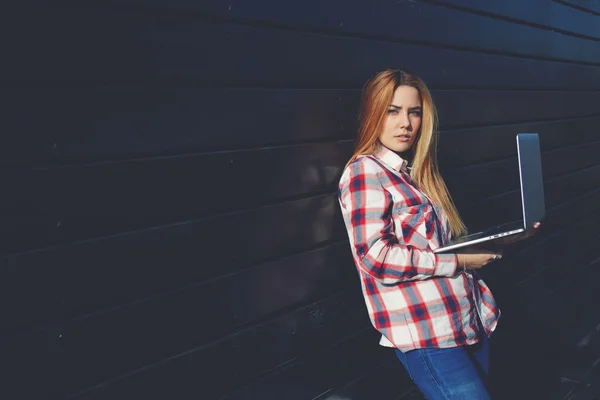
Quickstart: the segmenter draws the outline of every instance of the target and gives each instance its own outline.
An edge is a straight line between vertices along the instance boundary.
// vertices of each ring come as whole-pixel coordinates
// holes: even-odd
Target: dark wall
[[[503,260],[484,272],[503,309],[493,354],[498,389],[504,396],[530,398],[541,398],[539,390],[558,393],[557,377],[570,367],[582,375],[598,354],[596,338],[600,244],[600,25],[597,13],[582,11],[585,1],[341,1],[145,0],[45,2],[30,0],[2,16],[2,120],[0,222],[0,387],[6,398],[133,399],[397,399],[418,396],[390,350],[378,347],[378,335],[369,324],[335,196],[337,180],[352,150],[360,89],[369,76],[385,68],[406,67],[424,78],[433,90],[441,121],[440,162],[449,187],[470,229],[518,216],[515,133],[538,132],[541,138],[548,217],[537,237],[512,249]]]

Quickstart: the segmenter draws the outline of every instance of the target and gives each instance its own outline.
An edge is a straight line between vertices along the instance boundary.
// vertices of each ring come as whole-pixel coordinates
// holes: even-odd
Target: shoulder
[[[382,171],[380,166],[369,155],[361,155],[347,165],[342,173],[340,181],[340,185],[351,181],[355,179],[363,179],[373,177],[379,177]]]
[[[349,164],[345,168],[341,176],[338,187],[338,194],[340,198],[348,195],[370,191],[380,191],[384,189],[380,179],[383,172],[378,164],[369,156],[359,156]]]

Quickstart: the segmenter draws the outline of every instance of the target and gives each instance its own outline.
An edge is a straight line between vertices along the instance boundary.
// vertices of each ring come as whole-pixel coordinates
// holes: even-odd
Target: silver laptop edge
[[[524,232],[527,228],[531,227],[534,223],[543,219],[545,212],[543,184],[539,179],[531,179],[537,176],[542,177],[538,134],[516,134],[518,160],[521,198],[521,205],[523,217],[521,228],[510,230],[489,235],[484,235],[476,239],[469,239],[470,234],[463,238],[459,238],[451,241],[446,245],[434,250],[435,253],[443,252],[492,240],[499,238]],[[522,158],[522,153],[527,152],[526,146],[530,146],[528,154],[535,157],[526,159]],[[473,236],[483,234],[485,231],[473,234]],[[527,162],[527,168],[522,167]],[[523,186],[526,179],[528,184]]]
[[[447,252],[451,250],[468,246],[492,240],[503,237],[520,233],[525,231],[524,227],[519,229],[511,230],[509,231],[487,236],[483,236],[480,238],[471,240],[467,240],[463,242],[458,242],[441,247],[434,250],[434,254],[435,253]]]

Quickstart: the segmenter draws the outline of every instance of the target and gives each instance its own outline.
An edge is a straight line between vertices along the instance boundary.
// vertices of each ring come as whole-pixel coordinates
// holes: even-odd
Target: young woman
[[[502,257],[502,253],[471,247],[456,253],[433,253],[435,249],[454,237],[464,234],[466,229],[438,170],[436,153],[437,133],[437,114],[428,89],[421,79],[403,70],[387,70],[377,74],[367,82],[363,92],[360,116],[359,134],[355,152],[343,172],[339,185],[339,201],[348,233],[353,257],[361,278],[361,285],[372,324],[382,334],[380,345],[393,348],[412,379],[428,399],[490,399],[485,383],[488,369],[488,339],[496,327],[500,314],[489,288],[476,274],[476,270]],[[529,232],[518,237],[511,237],[510,243],[530,236]]]

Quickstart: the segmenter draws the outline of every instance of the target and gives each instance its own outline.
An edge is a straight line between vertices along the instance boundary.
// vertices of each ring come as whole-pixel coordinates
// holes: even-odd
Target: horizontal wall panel
[[[593,201],[596,197],[596,192],[599,186],[600,176],[598,173],[598,167],[592,167],[577,172],[568,174],[545,182],[544,184],[546,215],[544,223],[556,229],[562,226],[568,226],[572,219],[566,218],[562,214],[572,209],[578,209],[578,212],[591,211],[595,209]],[[505,218],[512,216],[511,220],[522,218],[520,192],[517,188],[517,190],[485,200],[480,204],[485,204],[493,209],[497,207],[505,213]],[[573,204],[578,204],[578,206],[573,206]],[[584,204],[585,208],[581,208]]]
[[[577,235],[577,242],[564,236],[561,241],[555,240],[553,244],[565,250],[557,259],[557,254],[551,250],[558,248],[548,244],[545,249],[546,252],[554,253],[554,259],[550,259],[544,258],[543,262],[547,262],[543,268],[537,268],[531,265],[529,269],[534,269],[535,271],[526,271],[529,276],[519,282],[519,289],[531,295],[531,304],[544,301],[545,296],[551,296],[553,291],[566,282],[565,279],[564,269],[569,268],[568,276],[586,275],[590,272],[586,269],[591,262],[598,258],[597,250],[597,246],[600,240],[600,230],[586,226],[586,231],[587,235]],[[595,237],[592,243],[589,239]]]
[[[0,201],[0,210],[6,215],[0,233],[7,237],[2,246],[3,254],[88,238],[153,227],[158,225],[191,220],[213,214],[247,209],[269,204],[277,200],[334,191],[344,163],[334,142],[320,145],[307,145],[230,153],[203,154],[199,156],[164,158],[117,163],[98,164],[74,168],[32,169],[4,171],[4,175],[9,177],[6,194]],[[239,193],[245,193],[244,202],[240,201]]]
[[[534,275],[522,282],[523,287],[535,280],[535,281],[546,286],[552,291],[560,290],[562,287],[569,286],[576,284],[576,276],[585,276],[589,274],[588,268],[592,263],[598,259],[597,247],[600,240],[600,229],[598,226],[600,219],[597,213],[588,217],[590,221],[574,226],[582,231],[580,232],[571,232],[571,237],[565,237],[560,244],[557,241],[557,245],[565,249],[558,259],[548,259],[549,262],[544,266],[536,270]],[[564,272],[564,268],[569,268],[569,272],[565,277]],[[542,300],[538,299],[535,303],[539,303]]]
[[[550,119],[554,121],[558,120],[590,116],[597,116],[600,112],[600,93],[592,92],[531,91],[502,91],[439,90],[431,92],[439,114],[441,129],[470,126],[503,125]]]
[[[600,118],[585,118],[585,119],[564,121],[552,121],[536,123],[530,123],[493,127],[442,131],[440,135],[439,147],[439,160],[441,167],[464,166],[516,156],[517,152],[516,143],[516,133],[539,133],[540,147],[545,150],[595,141],[600,138]],[[570,135],[564,135],[567,131]]]
[[[597,1],[583,0],[552,0],[561,3],[574,7],[579,10],[585,12],[596,15],[600,14],[600,5]]]
[[[401,363],[396,357],[392,350],[383,349],[379,351],[384,351],[390,353],[390,361],[384,363],[376,368],[371,367],[363,370],[368,371],[361,376],[350,381],[347,385],[330,391],[318,398],[318,400],[334,400],[338,399],[367,400],[375,399],[382,400],[395,400],[404,399],[403,394],[412,390],[417,390]],[[364,347],[369,347],[366,342]],[[352,356],[351,360],[357,359]],[[319,367],[314,370],[319,371]]]
[[[547,181],[544,184],[544,189],[547,207],[551,207],[569,199],[600,188],[600,164]]]
[[[133,216],[138,213],[145,216],[156,214],[157,208],[171,210],[168,217],[175,220],[185,217],[196,217],[228,208],[240,202],[235,200],[235,193],[244,192],[253,193],[256,197],[246,198],[245,207],[274,199],[334,188],[348,155],[341,156],[335,143],[316,144],[181,157],[168,157],[116,163],[102,163],[70,168],[5,170],[7,194],[2,200],[2,208],[19,213],[77,215],[96,213],[111,215],[115,214]],[[482,131],[466,130],[470,137],[462,138],[463,133],[442,133],[441,157],[449,153],[447,144],[451,146],[450,150],[467,148],[474,135],[483,136]],[[553,136],[567,144],[574,139],[559,134],[565,124],[540,124],[543,146]],[[495,134],[496,128],[483,129],[491,144],[505,144],[500,149],[512,145],[511,155],[516,155],[516,144]],[[594,121],[580,120],[571,122],[571,129],[575,134],[586,129],[593,129]],[[581,135],[580,141],[590,137],[600,137],[600,133],[594,131]],[[513,136],[521,130],[506,126],[506,136]],[[155,216],[155,225],[164,221],[166,216]],[[486,152],[485,156],[503,157],[506,153],[494,154]],[[214,192],[212,196],[206,196],[207,191]],[[586,147],[588,153],[593,149]]]
[[[259,205],[267,204],[273,200],[334,190],[345,160],[341,160],[335,143],[326,143],[318,145],[305,145],[280,148],[269,148],[245,152],[204,154],[195,156],[158,158],[126,162],[96,164],[80,167],[44,169],[12,170],[5,173],[13,179],[5,187],[12,189],[0,202],[0,209],[23,215],[35,215],[54,214],[85,218],[86,215],[119,217],[123,220],[121,230],[133,229],[205,216],[234,209],[245,209]],[[242,202],[239,193],[248,193]]]
[[[336,397],[332,390],[346,380],[351,379],[360,371],[377,369],[383,362],[389,361],[393,356],[393,350],[380,347],[378,343],[379,339],[377,332],[367,327],[367,330],[336,345],[316,357],[310,357],[282,372],[269,377],[263,381],[224,397],[223,400],[242,400],[246,399],[283,398],[293,400],[302,400],[306,399],[325,400],[344,399],[348,397]],[[405,373],[401,373],[394,381],[394,386],[400,394],[403,387],[409,387],[408,378]],[[384,399],[376,395],[381,392],[381,388],[372,387],[370,398]],[[352,400],[359,399],[355,397],[351,397]]]
[[[465,224],[471,233],[497,225],[517,220],[522,218],[520,195],[517,191],[513,191],[507,193],[480,201],[474,204],[472,203],[463,204],[457,203],[457,207]]]
[[[498,161],[474,165],[446,171],[444,175],[446,184],[455,202],[459,204],[476,201],[483,198],[501,194],[513,190],[519,190],[519,177],[518,160],[516,156]],[[545,180],[546,180],[599,164],[594,155],[600,153],[600,141],[575,146],[565,147],[547,151],[542,151],[542,173]]]
[[[337,239],[342,218],[337,208],[337,200],[334,195],[328,194],[225,215],[196,221],[191,221],[173,226],[174,231],[185,231],[193,236],[180,238],[179,244],[171,242],[167,237],[162,237],[166,246],[161,249],[181,249],[193,244],[194,250],[202,253],[205,266],[217,261],[221,271],[230,262],[237,264],[267,260],[280,256],[284,256],[317,244]],[[73,239],[77,238],[98,236],[103,225],[100,221],[108,217],[97,216],[88,218],[80,217],[65,221],[65,230]],[[124,236],[118,236],[116,242],[124,241]],[[84,243],[86,247],[94,243]],[[156,233],[147,233],[151,237]],[[146,233],[138,232],[143,237]],[[131,237],[134,233],[125,236]]]
[[[472,232],[499,224],[517,220],[522,218],[520,191],[517,186],[515,190],[474,203],[456,204],[466,224]],[[547,210],[598,189],[600,185],[600,167],[593,167],[560,177],[544,182],[545,205]]]
[[[505,399],[545,399],[560,398],[558,394],[562,388],[561,377],[563,377],[561,369],[572,365],[566,355],[565,347],[561,346],[560,340],[555,334],[558,325],[544,329],[518,309],[505,310],[503,325],[499,324],[498,330],[491,342],[492,375],[494,383],[494,398]],[[552,353],[546,350],[552,346]],[[510,384],[506,383],[510,376]]]
[[[242,0],[213,0],[200,3],[180,2],[166,6],[199,12],[204,16],[252,24],[276,25],[299,30],[315,30],[333,34],[364,36],[365,38],[384,37],[388,40],[406,40],[451,47],[457,47],[541,57],[573,60],[600,63],[600,53],[596,42],[547,30],[465,12],[424,2],[410,2],[348,3],[341,0],[334,0],[324,3],[317,0],[310,0],[300,3],[285,4],[274,0],[262,0],[249,3]],[[144,9],[149,3],[140,1],[129,1],[124,3],[120,2],[115,8],[133,4]],[[450,20],[462,29],[446,29]],[[157,12],[164,12],[165,3],[159,2]],[[401,14],[403,24],[398,24],[398,18]],[[105,6],[105,2],[98,1],[98,5]]]
[[[0,371],[2,371],[2,384],[0,388],[0,397],[7,399],[23,400],[32,399],[61,399],[61,386],[64,379],[61,361],[61,350],[52,328],[38,329],[15,336],[8,337],[0,336]]]
[[[264,325],[252,328],[213,345],[183,354],[113,382],[93,392],[93,397],[114,399],[147,397],[152,393],[167,393],[176,398],[197,398],[201,393],[203,398],[213,398],[232,390],[238,385],[246,384],[279,366],[299,358],[315,354],[343,338],[368,326],[365,306],[358,290],[342,294],[289,313]],[[65,347],[69,353],[70,376],[74,377],[70,391],[84,388],[75,386],[89,384],[132,367],[131,361],[125,362],[135,352],[119,346],[126,354],[120,354],[118,360],[106,356],[97,348],[106,345],[108,350],[112,348],[111,342],[91,329],[86,337],[73,331],[70,348],[68,341]],[[150,341],[144,346],[129,344],[140,350],[137,361],[147,360],[159,350],[155,341]],[[176,337],[174,342],[162,342],[167,347],[176,348]],[[95,349],[89,346],[90,341],[100,340]],[[85,363],[95,370],[81,369],[81,362]],[[118,325],[112,325],[116,337],[120,336],[118,332]],[[198,373],[204,377],[198,380]]]
[[[219,37],[228,38],[224,44],[219,41],[201,42],[196,41],[196,46],[187,52],[197,49],[205,54],[214,54],[215,57],[206,58],[201,65],[197,65],[186,56],[187,65],[178,70],[178,77],[190,76],[200,80],[210,78],[211,84],[223,86],[240,85],[287,85],[300,86],[323,85],[327,87],[360,85],[375,71],[390,67],[404,67],[417,72],[432,86],[443,85],[497,87],[501,86],[505,89],[526,88],[579,88],[592,89],[600,70],[596,67],[515,58],[411,45],[304,34],[263,29],[205,24],[201,26],[190,27],[186,32],[164,32],[164,44],[173,46],[165,49],[165,57],[160,59],[163,64],[156,67],[168,76],[173,64],[184,65],[182,57],[173,45],[181,42],[185,35],[192,35],[199,39]],[[315,58],[321,60],[324,54],[328,54],[328,63],[314,63]],[[262,49],[278,48],[283,51],[263,53]],[[262,43],[261,48],[255,48],[247,43]],[[361,54],[359,63],[356,59],[356,54]],[[238,66],[242,63],[246,66],[242,70]],[[440,60],[431,64],[431,59]],[[411,53],[410,59],[404,56]],[[347,65],[354,66],[348,70]]]
[[[0,258],[0,317],[2,321],[0,328],[0,335],[9,334],[16,330],[28,328],[40,324],[63,319],[64,315],[64,302],[68,278],[62,273],[64,255],[58,251],[42,251],[30,253],[17,258],[13,257],[6,257]]]
[[[520,54],[526,56],[548,57],[589,62],[600,62],[600,53],[595,42],[558,33],[464,12],[423,2],[407,2],[359,3],[349,4],[340,0],[324,3],[316,0],[288,5],[272,0],[263,0],[259,3],[250,5],[242,0],[232,1],[217,0],[202,3],[202,9],[214,15],[226,18],[248,19],[252,21],[288,25],[346,33],[382,36],[392,39],[409,40],[435,44],[447,47],[465,47],[482,50]],[[448,21],[452,21],[462,29],[447,29]],[[398,24],[398,15],[402,15],[403,24]]]
[[[56,172],[62,181],[61,186],[77,188],[64,191],[58,202],[60,212],[71,216],[84,216],[90,214],[128,216],[132,218],[137,215],[147,218],[147,222],[139,226],[160,223],[161,219],[169,221],[183,220],[238,209],[246,209],[266,204],[276,200],[335,190],[345,160],[340,158],[336,142],[319,144],[265,149],[218,154],[204,154],[200,156],[150,159],[138,162],[129,162],[64,169]]]
[[[598,233],[598,212],[591,217],[579,217],[577,221],[572,220],[568,228],[558,231],[544,223],[534,237],[514,245],[507,246],[502,260],[483,270],[482,274],[489,285],[502,308],[518,307],[520,303],[532,304],[536,301],[542,301],[548,296],[555,285],[552,281],[560,281],[565,278],[561,271],[567,264],[576,273],[574,264],[578,263],[582,259],[579,252],[584,242]],[[519,298],[515,297],[518,292]]]
[[[185,152],[191,153],[217,149],[232,149],[336,138],[342,136],[342,123],[355,120],[357,93],[346,99],[345,94],[353,91],[317,90],[218,90],[196,89],[34,89],[20,88],[5,91],[6,100],[15,97],[35,98],[43,95],[49,101],[34,105],[36,112],[51,109],[53,119],[40,117],[33,120],[7,122],[7,145],[0,150],[5,164],[26,165],[32,163],[64,163],[111,159],[136,158],[155,154],[166,155]],[[54,127],[48,132],[48,126]]]
[[[595,287],[600,274],[597,261],[593,263],[597,257],[591,256],[584,265],[568,265],[568,259],[565,260],[562,269],[575,267],[580,274],[587,279],[569,280],[570,274],[566,275],[566,283],[546,297],[546,301],[537,303],[529,310],[535,315],[536,320],[543,326],[551,326],[552,315],[561,315],[561,321],[571,328],[569,330],[555,329],[555,334],[559,336],[563,345],[575,350],[580,346],[585,346],[581,342],[589,333],[593,332],[600,321],[600,316],[595,308],[600,298]],[[596,248],[600,242],[600,237],[588,245]]]
[[[503,274],[494,285],[498,287],[498,293],[507,307],[519,307],[519,303],[527,303],[527,307],[538,301],[543,301],[545,296],[549,296],[555,285],[551,284],[553,280],[562,279],[560,271],[562,267],[558,269],[560,275],[546,279],[540,275],[547,273],[556,273],[556,269],[559,264],[565,265],[567,260],[571,257],[569,268],[577,269],[576,264],[582,259],[580,251],[582,247],[581,243],[586,240],[586,235],[596,234],[597,230],[585,223],[580,222],[571,224],[571,228],[550,234],[542,228],[535,238],[528,240],[534,243],[523,251],[515,252],[510,249],[502,269]],[[577,229],[581,231],[576,234],[572,233]],[[541,241],[537,236],[542,237]]]
[[[329,242],[345,239],[346,235],[334,195],[327,195],[202,221],[150,230],[25,254],[3,257],[2,284],[7,287],[13,309],[9,308],[5,311],[12,319],[5,320],[5,325],[11,327],[49,318],[57,313],[78,314],[104,308],[245,269],[253,265],[306,251]],[[44,276],[43,280],[34,280],[33,276]]]
[[[232,150],[250,147],[261,147],[338,138],[343,136],[343,124],[355,120],[357,96],[351,91],[321,90],[237,90],[175,89],[116,90],[87,91],[80,96],[83,109],[94,110],[97,114],[89,117],[98,121],[94,127],[76,124],[62,135],[59,143],[60,155],[55,159],[78,162],[91,159],[124,158],[138,155],[204,151],[218,149]]]
[[[67,102],[68,98],[62,90],[48,90],[43,88],[27,89],[20,88],[16,89],[3,88],[0,94],[0,98],[5,108],[0,126],[3,132],[3,144],[0,150],[0,167],[16,164],[29,166],[40,161],[49,161],[56,156],[57,142],[61,131],[71,124],[74,116],[70,111],[76,101],[73,95],[73,101]]]
[[[582,35],[594,38],[600,38],[600,27],[595,16],[585,13],[579,11],[570,7],[566,7],[558,2],[542,0],[528,0],[527,2],[515,1],[508,1],[500,2],[493,0],[424,0],[426,1],[443,5],[449,7],[453,7],[505,17],[546,27]]]
[[[546,206],[547,212],[546,224],[553,229],[556,229],[569,227],[572,222],[572,214],[575,209],[579,213],[584,211],[593,212],[597,210],[597,205],[600,200],[600,189],[597,188],[582,195],[574,197],[568,201],[552,207]]]
[[[231,182],[231,159],[228,154],[209,154],[202,157],[162,158],[147,162],[134,161],[117,164],[113,163],[76,168],[31,169],[23,170],[4,170],[2,174],[11,178],[6,187],[13,189],[13,196],[6,196],[0,203],[1,209],[16,212],[22,215],[35,215],[54,214],[75,216],[92,213],[105,214],[102,209],[113,210],[113,214],[121,215],[122,219],[135,218],[135,214],[143,215],[156,212],[158,206],[163,209],[165,202],[174,202],[169,221],[176,217],[180,209],[188,210],[184,215],[206,215],[216,207],[209,192],[223,193],[223,197],[233,198],[233,186]],[[151,199],[152,208],[147,209],[148,199]],[[166,219],[156,215],[157,222]],[[199,210],[190,214],[191,209]]]
[[[491,197],[500,195],[508,191],[513,191],[519,189],[519,175],[518,162],[516,157],[512,157],[508,159],[496,162],[475,165],[467,168],[449,171],[444,175],[445,182],[454,201],[459,207]]]
[[[101,163],[68,168],[8,169],[1,174],[5,179],[5,194],[0,202],[0,208],[5,215],[0,233],[5,237],[0,250],[5,254],[78,240],[140,229],[202,217],[210,213],[249,208],[296,196],[304,196],[325,191],[334,192],[342,168],[352,151],[352,142],[323,143],[181,157],[170,157],[110,163]],[[516,125],[442,132],[439,146],[441,169],[457,202],[461,203],[480,193],[487,195],[516,187],[513,161],[504,161],[510,169],[505,171],[512,179],[499,181],[475,179],[483,173],[503,173],[502,163],[475,166],[459,170],[449,168],[476,164],[516,156],[515,134],[519,132],[539,132],[542,149],[554,151],[543,156],[545,177],[585,167],[591,162],[600,137],[600,118],[588,118],[569,121]],[[247,193],[244,203],[238,202],[236,193]],[[561,148],[577,144],[577,151]],[[467,185],[473,181],[479,181],[483,187]],[[465,151],[475,147],[479,151]],[[567,129],[571,134],[563,135]]]
[[[596,368],[590,368],[589,371],[591,373],[585,375],[581,374],[580,379],[576,381],[581,383],[577,385],[572,384],[573,391],[568,393],[574,398],[580,398],[593,397],[598,392],[597,383],[600,371]],[[587,369],[585,372],[588,373]]]
[[[587,244],[590,240],[600,234],[600,215],[597,210],[592,210],[578,217],[576,221],[572,221],[568,228],[555,233],[526,251],[519,254],[518,261],[519,269],[523,268],[519,277],[511,286],[545,285],[550,290],[557,286],[564,278],[559,269],[555,271],[555,266],[563,265],[571,259],[574,261],[586,259],[590,250]],[[550,249],[561,249],[560,255]],[[580,252],[587,247],[587,251]]]
[[[61,215],[52,216],[29,211],[27,214],[20,213],[3,209],[0,213],[0,255],[33,249],[37,249],[59,244],[63,242],[62,230],[60,230],[61,220]]]
[[[145,157],[156,155],[166,156],[184,152],[189,153],[291,144],[301,142],[355,138],[360,90],[257,90],[161,89],[20,89],[5,90],[6,103],[11,104],[13,98],[44,98],[45,102],[38,100],[29,109],[36,118],[19,117],[20,102],[11,108],[5,123],[6,141],[1,151],[3,165],[62,164]],[[433,95],[439,112],[441,129],[454,129],[461,127],[514,124],[521,122],[568,119],[600,115],[600,92],[546,91],[504,91],[434,90]]]
[[[600,275],[600,263],[596,253],[594,259],[580,271],[586,276],[585,282],[580,286],[576,283],[572,283],[568,288],[553,293],[554,296],[566,297],[574,300],[571,304],[566,313],[568,318],[565,322],[569,323],[571,329],[561,332],[564,341],[576,351],[578,356],[582,357],[591,364],[598,357],[599,353],[597,345],[598,335],[597,327],[600,323],[600,316],[597,310],[597,305],[600,300],[600,296],[596,287],[596,283]],[[594,243],[596,250],[600,242],[600,238],[597,238]],[[580,295],[583,291],[584,295]]]
[[[588,236],[595,229],[595,225],[598,218],[598,211],[595,206],[600,198],[600,191],[596,190],[547,210],[547,216],[537,234],[522,245],[518,244],[512,246],[511,253],[518,258],[518,262],[527,267],[534,274],[537,268],[542,268],[556,258],[552,258],[553,253],[547,251],[544,247],[561,249],[560,254],[569,255],[569,248],[579,243],[576,238]],[[512,286],[529,275],[525,274],[518,281],[513,280],[508,286]],[[574,216],[571,209],[581,210],[583,211]],[[547,261],[539,260],[540,255]],[[560,243],[564,243],[565,247],[561,248]]]
[[[543,165],[543,171],[544,177],[551,177],[564,172],[570,172],[600,163],[600,159],[598,156],[600,153],[600,140],[569,147],[556,149],[544,152],[542,161]]]
[[[537,303],[544,303],[546,298],[551,295],[556,285],[554,281],[564,281],[565,277],[564,272],[567,267],[574,275],[581,272],[580,266],[587,265],[591,257],[590,249],[582,244],[587,240],[583,232],[588,233],[587,239],[592,235],[597,234],[598,230],[584,224],[573,224],[572,229],[582,228],[582,234],[577,235],[579,242],[572,240],[573,232],[564,231],[545,240],[540,241],[534,245],[529,247],[526,252],[514,253],[510,247],[505,249],[505,255],[502,261],[498,262],[483,270],[483,277],[491,288],[497,301],[501,308],[506,310],[510,320],[514,319],[510,315],[529,314]],[[511,325],[513,321],[507,321],[507,327]]]
[[[340,243],[268,263],[237,274],[201,284],[192,285],[126,305],[114,312],[110,309],[102,312],[99,316],[82,317],[83,324],[102,325],[120,315],[126,314],[132,330],[143,332],[148,326],[156,323],[156,319],[145,312],[153,308],[160,309],[166,319],[171,320],[170,326],[186,324],[197,324],[203,331],[184,333],[198,344],[215,339],[221,334],[239,326],[319,296],[324,296],[348,285],[355,285],[356,272],[347,243]],[[99,278],[98,289],[82,279],[78,280],[79,286],[65,290],[65,297],[71,301],[70,313],[81,314],[97,310],[99,306],[116,305],[115,297],[122,300],[132,296],[124,290],[126,286],[121,283]],[[136,292],[149,291],[150,275]],[[230,301],[215,304],[211,299],[227,297]],[[202,326],[203,318],[212,320],[210,327]],[[94,276],[100,271],[91,271]],[[199,321],[194,320],[195,315],[199,317]],[[167,269],[162,274],[169,274]]]
[[[3,86],[14,87],[48,85],[83,85],[159,83],[182,83],[215,87],[331,87],[359,88],[374,71],[392,67],[404,67],[417,72],[432,86],[546,89],[600,89],[599,67],[477,53],[424,46],[260,28],[209,23],[178,18],[158,17],[135,17],[128,14],[105,13],[98,10],[89,10],[73,14],[66,12],[52,19],[46,15],[28,19],[37,32],[44,29],[50,21],[55,29],[42,36],[31,34],[27,25],[19,26],[13,33],[21,38],[18,44],[8,43],[5,50],[7,62],[2,66]]]

